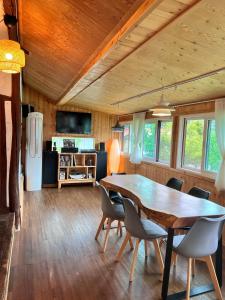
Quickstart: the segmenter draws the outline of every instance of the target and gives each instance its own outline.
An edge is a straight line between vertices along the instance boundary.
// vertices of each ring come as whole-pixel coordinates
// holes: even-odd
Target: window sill
[[[184,174],[190,175],[201,179],[205,179],[211,182],[215,182],[216,174],[214,173],[200,172],[188,169],[182,168],[176,168],[176,170]]]
[[[142,162],[143,163],[147,164],[151,164],[159,166],[166,168],[170,168],[169,164],[167,164],[162,162],[158,162],[147,159],[143,159]]]

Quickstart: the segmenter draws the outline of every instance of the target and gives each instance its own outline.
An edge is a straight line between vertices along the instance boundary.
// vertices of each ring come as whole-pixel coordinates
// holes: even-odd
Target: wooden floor
[[[143,244],[140,246],[134,282],[129,286],[128,275],[132,252],[128,248],[121,262],[115,264],[114,259],[122,240],[116,234],[116,230],[111,230],[108,251],[103,255],[100,251],[100,244],[93,239],[101,216],[99,193],[96,187],[65,187],[60,190],[56,189],[44,189],[40,192],[27,192],[25,196],[23,225],[21,231],[16,233],[15,238],[9,288],[9,300],[42,300],[54,299],[73,300],[142,299],[160,299],[161,285],[159,271],[154,254],[153,248],[150,249],[150,256],[145,261]],[[177,268],[172,270],[170,292],[185,288],[187,262],[179,257]],[[196,276],[192,283],[193,285],[210,282],[204,264],[198,262]],[[214,293],[194,299],[215,299]],[[101,243],[103,235],[99,236]],[[223,287],[223,294],[225,298],[225,291]]]

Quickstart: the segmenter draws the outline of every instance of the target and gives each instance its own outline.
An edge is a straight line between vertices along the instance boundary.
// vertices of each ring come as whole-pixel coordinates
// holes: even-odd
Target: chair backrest
[[[114,191],[109,190],[109,197],[111,198],[119,195],[118,194],[118,193]],[[111,173],[111,176],[116,175],[125,175],[127,174],[123,172],[121,173]]]
[[[225,221],[225,216],[218,218],[202,218],[197,221],[196,222],[184,238],[178,247],[177,250],[178,253],[186,257],[190,257],[195,258],[207,256],[211,255],[215,253],[218,247],[218,242],[221,237],[222,233],[223,226]]]
[[[104,186],[100,185],[97,187],[99,187],[101,194],[101,205],[103,214],[106,216],[110,215],[113,210],[113,205],[110,199],[107,191]]]
[[[172,188],[176,190],[181,191],[182,185],[183,185],[183,181],[179,179],[175,178],[170,178],[167,183],[166,186]]]
[[[114,175],[126,175],[126,173],[124,172],[117,173],[113,172],[111,173],[112,177]]]
[[[188,194],[196,197],[201,198],[208,200],[210,195],[210,192],[197,187],[194,187],[190,189],[188,193]]]
[[[124,223],[127,230],[131,235],[131,236],[138,237],[145,235],[145,232],[139,216],[133,203],[130,199],[124,198],[123,199],[123,203],[124,207],[125,215]]]

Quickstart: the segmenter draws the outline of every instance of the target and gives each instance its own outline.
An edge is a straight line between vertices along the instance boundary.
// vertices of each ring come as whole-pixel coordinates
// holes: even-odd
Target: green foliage
[[[143,155],[148,158],[153,159],[155,158],[156,134],[156,123],[147,123],[145,124],[144,137],[144,142]]]
[[[170,121],[163,121],[161,122],[160,135],[159,154],[159,161],[166,163],[169,163],[170,161],[171,148],[172,130],[172,122]]]
[[[211,120],[209,123],[208,130],[208,140],[207,144],[206,163],[206,170],[215,172],[219,170],[220,165],[221,161],[221,156],[217,142],[216,131],[215,124],[215,120]]]
[[[189,168],[194,169],[201,170],[202,159],[203,151],[203,142],[204,128],[206,120],[202,119],[190,119],[186,121],[184,144],[184,157],[183,166]],[[205,163],[204,169],[208,171],[215,172],[219,170],[221,159],[221,157],[217,142],[216,132],[215,125],[215,120],[210,120],[208,124],[208,128],[207,132],[206,143]],[[160,133],[159,150],[159,161],[166,163],[169,163],[170,159],[171,148],[172,128],[172,121],[161,121]],[[144,140],[144,144],[143,153],[144,157],[147,157],[154,160],[156,155],[156,135],[157,123],[145,123]]]
[[[195,169],[201,169],[202,150],[203,140],[204,122],[205,121],[200,119],[198,120],[187,120],[186,123],[186,130],[184,156],[184,166]]]

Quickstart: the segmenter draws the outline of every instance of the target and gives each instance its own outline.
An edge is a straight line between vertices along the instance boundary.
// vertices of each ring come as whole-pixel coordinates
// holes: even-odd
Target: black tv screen
[[[57,111],[56,114],[56,132],[61,133],[84,134],[91,134],[91,113],[70,112],[62,111]]]

